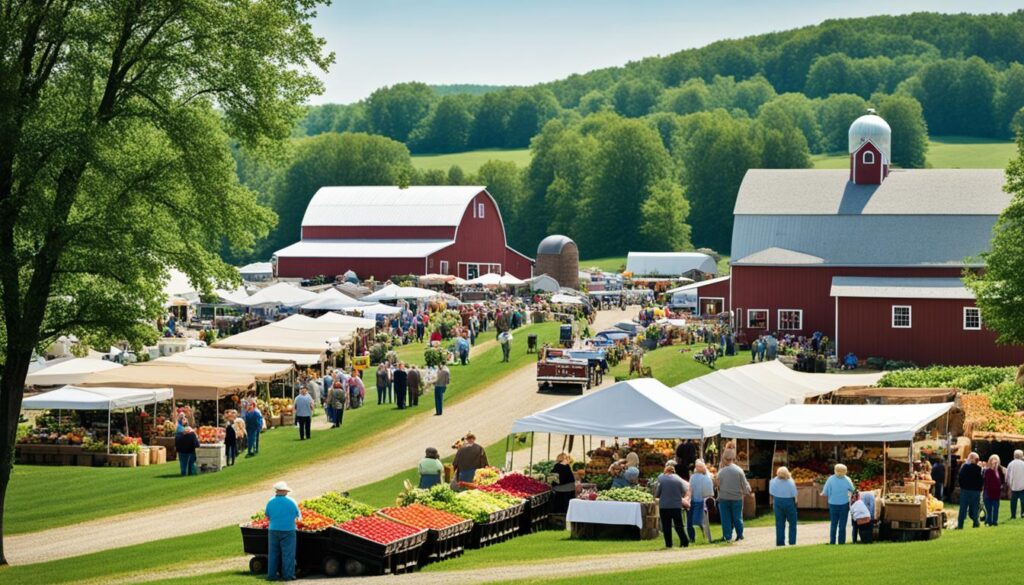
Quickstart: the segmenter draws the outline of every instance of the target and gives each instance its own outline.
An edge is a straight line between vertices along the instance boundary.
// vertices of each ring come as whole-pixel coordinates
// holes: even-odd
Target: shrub
[[[1003,412],[1014,413],[1024,409],[1024,386],[1011,382],[1005,382],[1000,384],[988,395],[992,406],[995,410]]]
[[[370,363],[375,365],[380,363],[384,360],[388,350],[384,344],[380,343],[374,343],[369,350]]]
[[[424,353],[424,360],[427,367],[437,367],[439,366],[447,361],[447,351],[438,347],[427,347]]]
[[[1015,369],[1011,367],[998,368],[975,366],[934,366],[926,368],[908,369],[888,372],[878,382],[878,387],[933,387],[956,388],[966,391],[975,392],[990,389],[1000,384],[1014,381]]]

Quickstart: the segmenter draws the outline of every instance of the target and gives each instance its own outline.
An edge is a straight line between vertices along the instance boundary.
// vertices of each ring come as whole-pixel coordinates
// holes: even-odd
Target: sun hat
[[[277,482],[273,487],[273,489],[278,492],[291,492],[291,489],[285,481]]]

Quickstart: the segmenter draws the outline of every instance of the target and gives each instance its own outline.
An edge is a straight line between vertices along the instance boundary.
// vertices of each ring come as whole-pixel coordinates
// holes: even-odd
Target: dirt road
[[[215,494],[184,503],[98,519],[94,521],[5,538],[5,551],[10,564],[28,564],[63,558],[215,529],[245,521],[251,512],[262,508],[269,496],[267,487],[280,479],[287,479],[297,497],[302,498],[333,490],[344,490],[371,483],[413,467],[421,450],[427,445],[449,445],[469,430],[473,430],[481,444],[490,444],[503,439],[514,420],[572,397],[536,392],[534,365],[532,363],[503,377],[466,399],[446,407],[443,417],[436,417],[427,412],[410,417],[405,423],[389,431],[387,440],[369,436],[343,455],[287,472],[287,477],[267,477],[252,488],[224,495]],[[626,317],[626,313],[615,310],[598,312],[595,331],[605,328]]]

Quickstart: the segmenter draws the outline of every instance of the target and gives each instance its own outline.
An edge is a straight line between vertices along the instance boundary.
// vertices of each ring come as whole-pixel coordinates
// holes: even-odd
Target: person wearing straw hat
[[[286,581],[295,580],[296,538],[296,521],[301,518],[301,513],[295,500],[288,495],[292,491],[286,482],[282,481],[274,485],[275,496],[268,501],[265,509],[265,513],[269,521],[268,528],[268,580],[275,580],[279,578]]]

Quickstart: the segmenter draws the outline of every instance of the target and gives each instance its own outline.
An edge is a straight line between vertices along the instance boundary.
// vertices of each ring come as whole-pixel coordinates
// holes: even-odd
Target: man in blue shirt
[[[299,395],[295,399],[294,404],[296,421],[299,428],[300,440],[304,440],[310,438],[311,428],[311,419],[313,414],[314,404],[313,398],[309,394],[306,388],[302,387]]]
[[[275,496],[268,501],[265,510],[265,514],[269,520],[268,557],[268,580],[277,580],[280,574],[280,579],[290,581],[295,579],[296,535],[296,521],[302,517],[297,503],[288,495],[291,491],[287,483],[282,481],[274,485]]]
[[[248,403],[246,412],[243,416],[246,428],[247,444],[248,451],[247,458],[258,454],[260,433],[261,433],[264,421],[261,413],[253,401]]]

